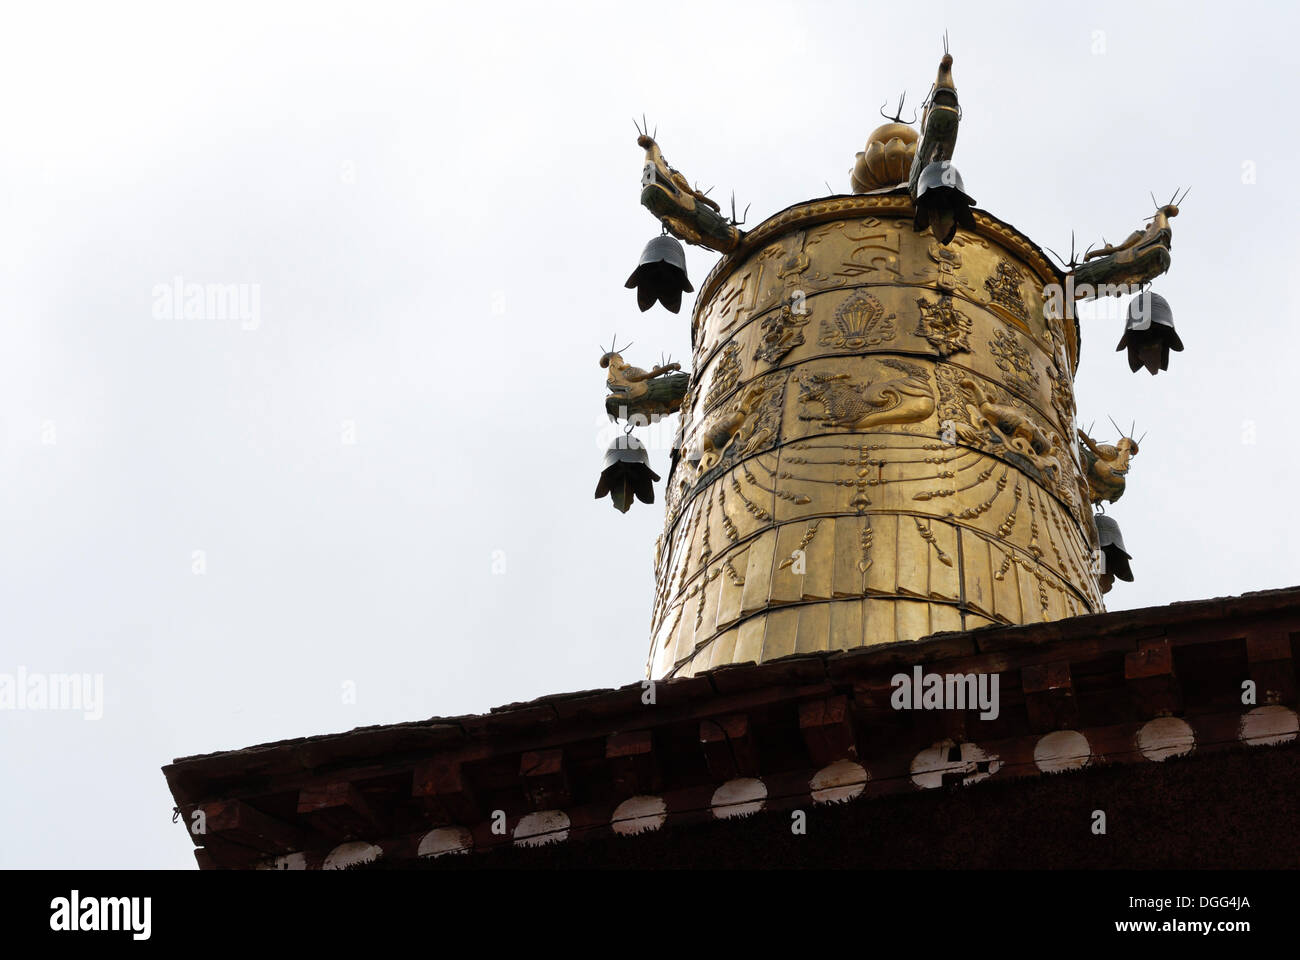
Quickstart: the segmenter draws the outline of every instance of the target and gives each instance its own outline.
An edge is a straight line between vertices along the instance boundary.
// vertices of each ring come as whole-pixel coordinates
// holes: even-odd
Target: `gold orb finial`
[[[893,188],[907,181],[919,137],[918,132],[905,122],[893,121],[879,127],[870,134],[865,151],[857,153],[855,165],[851,173],[851,185],[853,193],[861,194]]]

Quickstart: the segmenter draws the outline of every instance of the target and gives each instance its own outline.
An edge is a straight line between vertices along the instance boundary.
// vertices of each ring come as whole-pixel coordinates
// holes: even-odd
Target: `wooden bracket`
[[[1136,650],[1125,655],[1125,678],[1135,705],[1143,716],[1150,717],[1181,712],[1183,701],[1181,686],[1175,673],[1171,646],[1167,639],[1140,641]]]
[[[1078,705],[1074,693],[1069,661],[1059,661],[1054,663],[1027,665],[1021,669],[1021,680],[1030,729],[1036,733],[1045,733],[1057,730],[1077,728],[1079,721]]]
[[[711,774],[721,780],[755,776],[758,770],[757,755],[747,715],[741,714],[732,714],[725,716],[702,720],[700,724],[700,740]]]
[[[414,771],[412,793],[414,797],[424,799],[426,807],[434,819],[445,824],[471,824],[480,819],[477,800],[459,758],[452,756],[437,756],[417,764]]]
[[[657,789],[658,770],[653,750],[653,738],[650,730],[610,734],[606,740],[605,755],[615,789],[621,797],[652,793]]]
[[[358,788],[349,781],[337,781],[303,787],[298,795],[297,814],[314,829],[336,841],[341,840],[374,836],[385,832],[379,816]]]
[[[1296,702],[1296,670],[1290,632],[1276,629],[1247,636],[1246,641],[1250,677],[1256,684],[1256,701],[1258,705],[1266,705]]]
[[[559,748],[534,751],[527,751],[521,754],[519,773],[524,790],[534,810],[552,810],[567,805],[570,798],[570,786],[564,763],[563,750]]]
[[[822,767],[839,760],[857,758],[857,747],[850,700],[845,694],[803,702],[799,706],[799,728],[813,765]]]

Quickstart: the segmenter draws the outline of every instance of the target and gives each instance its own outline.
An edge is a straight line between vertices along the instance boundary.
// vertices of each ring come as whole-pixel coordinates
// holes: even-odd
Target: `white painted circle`
[[[383,856],[382,848],[373,844],[362,841],[352,841],[340,845],[335,848],[327,855],[322,868],[326,870],[340,869],[360,863],[376,860]]]
[[[306,858],[304,853],[294,852],[262,861],[255,869],[262,870],[306,870]]]
[[[1189,724],[1177,717],[1158,717],[1146,723],[1139,731],[1137,737],[1137,745],[1144,756],[1149,760],[1159,762],[1175,756],[1186,755],[1195,749],[1195,736]]]
[[[418,857],[436,857],[448,854],[468,854],[474,845],[470,831],[462,826],[447,826],[433,829],[421,839],[417,851]]]
[[[1081,768],[1087,765],[1091,756],[1090,744],[1084,734],[1071,730],[1059,730],[1044,735],[1037,743],[1034,750],[1034,761],[1041,772],[1050,773]]]
[[[1255,708],[1244,715],[1241,719],[1239,734],[1242,740],[1249,745],[1274,745],[1295,739],[1300,731],[1300,723],[1294,710],[1282,705],[1269,705]]]
[[[748,815],[761,811],[767,796],[767,788],[761,780],[754,778],[739,778],[726,782],[717,788],[712,797],[712,814],[719,819]]]
[[[536,846],[565,841],[568,837],[571,822],[568,815],[562,811],[552,810],[530,813],[521,818],[514,831],[514,843],[518,846]]]
[[[611,825],[614,832],[621,835],[631,835],[658,830],[666,820],[666,802],[659,796],[634,796],[620,803],[613,813],[611,819]]]
[[[967,785],[987,779],[1000,769],[1001,763],[996,757],[990,758],[984,750],[974,743],[964,742],[959,746],[950,740],[944,740],[918,753],[912,762],[910,770],[913,783],[922,790],[942,787],[944,775],[963,774],[962,784]],[[951,759],[951,751],[959,748],[959,758]],[[978,769],[981,763],[988,765],[984,771]]]
[[[865,784],[870,778],[869,774],[863,766],[851,760],[841,760],[830,764],[818,771],[811,779],[809,785],[814,802],[822,804],[844,802],[859,796],[864,790]]]

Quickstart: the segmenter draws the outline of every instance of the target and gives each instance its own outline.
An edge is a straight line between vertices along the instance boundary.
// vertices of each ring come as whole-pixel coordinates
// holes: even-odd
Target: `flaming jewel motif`
[[[819,344],[843,350],[858,350],[893,340],[895,335],[894,314],[885,315],[885,308],[874,296],[859,290],[850,296],[836,311],[833,318],[823,322]]]

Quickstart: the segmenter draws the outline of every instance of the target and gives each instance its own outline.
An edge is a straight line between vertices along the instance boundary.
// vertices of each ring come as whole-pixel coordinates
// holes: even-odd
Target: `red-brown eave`
[[[351,785],[381,782],[383,776],[413,777],[432,824],[478,815],[472,793],[421,779],[421,770],[450,757],[455,764],[514,763],[523,796],[543,800],[585,794],[574,782],[595,776],[595,761],[570,762],[579,744],[653,730],[656,750],[663,739],[682,744],[682,730],[702,730],[701,722],[733,723],[807,747],[807,763],[822,763],[838,749],[866,761],[865,753],[880,752],[882,724],[912,724],[916,742],[898,744],[904,753],[944,732],[931,717],[890,715],[885,693],[891,673],[914,665],[949,673],[1003,673],[1003,708],[1012,712],[999,730],[999,742],[1067,726],[1096,729],[1123,719],[1109,705],[1078,718],[1087,683],[1124,687],[1141,717],[1222,710],[1224,691],[1205,694],[1207,680],[1231,662],[1243,676],[1258,673],[1279,690],[1273,702],[1295,703],[1294,637],[1300,634],[1300,586],[1021,626],[999,626],[847,651],[795,655],[767,663],[729,665],[699,676],[657,682],[652,711],[643,702],[644,684],[639,681],[620,688],[559,694],[495,708],[489,713],[369,727],[178,759],[163,769],[177,806],[184,812],[221,801],[236,802],[252,818],[277,809],[281,821],[295,818],[283,810],[284,796],[336,787],[359,796]],[[825,703],[841,712],[828,741],[809,732],[806,706]],[[554,775],[530,779],[515,755],[556,764]],[[1177,653],[1189,664],[1184,691],[1172,650],[1199,645],[1199,654]],[[306,833],[336,838],[364,834],[364,827],[317,834],[319,815]],[[410,816],[405,808],[375,815],[389,825]],[[743,773],[725,757],[715,780]],[[757,751],[748,774],[766,774],[758,768],[773,751]],[[1039,676],[1064,666],[1064,686]],[[370,805],[387,803],[383,789],[369,788]],[[243,844],[261,845],[246,831],[231,831]],[[655,773],[655,786],[669,788],[673,777]],[[907,762],[903,754],[880,762],[883,768]],[[1070,685],[1071,664],[1078,675],[1078,697]],[[790,730],[773,735],[775,716]],[[964,740],[959,719],[950,738]]]

